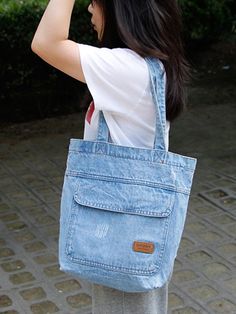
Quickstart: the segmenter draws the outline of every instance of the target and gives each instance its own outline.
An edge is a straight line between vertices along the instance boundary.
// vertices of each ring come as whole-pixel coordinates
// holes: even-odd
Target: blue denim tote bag
[[[101,111],[98,132],[97,141],[89,141],[77,139],[71,139],[70,143],[61,201],[60,233],[59,242],[59,260],[61,270],[89,281],[127,292],[141,292],[160,287],[168,280],[172,271],[184,226],[191,186],[196,163],[195,159],[168,152],[165,147],[164,134],[166,121],[165,102],[165,87],[163,71],[158,59],[146,58],[149,69],[153,100],[156,106],[156,135],[153,149],[137,148],[120,146],[109,142],[109,130]]]

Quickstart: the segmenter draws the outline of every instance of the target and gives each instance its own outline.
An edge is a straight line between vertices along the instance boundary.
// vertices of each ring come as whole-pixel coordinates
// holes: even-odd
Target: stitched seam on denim
[[[139,270],[134,268],[130,268],[114,266],[96,262],[91,261],[74,257],[71,253],[67,251],[67,255],[70,260],[75,262],[80,263],[84,265],[90,266],[103,268],[104,269],[108,269],[113,271],[117,271],[125,273],[140,274],[140,275],[144,274],[149,275],[147,274],[152,274],[157,272],[157,269],[155,268],[148,270]]]
[[[155,265],[159,268],[157,269],[160,269],[161,264],[163,260],[163,256],[165,251],[167,239],[168,230],[169,230],[168,228],[170,220],[171,219],[170,216],[169,216],[165,223],[163,232],[163,236],[161,240],[162,246],[160,247],[159,262]]]
[[[175,192],[189,195],[190,193],[190,189],[186,189],[178,188],[168,185],[159,183],[151,182],[153,181],[145,181],[140,179],[132,178],[133,179],[125,178],[108,176],[100,175],[102,174],[87,173],[76,171],[70,170],[66,170],[66,175],[76,176],[78,177],[92,179],[99,181],[115,182],[120,183],[134,185],[141,185],[149,187],[165,189],[171,192]]]
[[[83,154],[88,155],[86,154],[99,155],[104,155],[104,157],[109,156],[107,157],[113,156],[111,157],[124,158],[137,160],[146,161],[150,161],[150,162],[163,164],[163,163],[182,167],[188,169],[188,167],[188,165],[184,165],[179,163],[171,162],[167,162],[162,159],[157,160],[153,160],[153,156],[149,156],[142,158],[140,156],[138,151],[134,152],[134,156],[130,156],[130,154],[126,153],[122,155],[118,152],[112,152],[110,151],[105,153],[103,152],[101,153],[93,151],[90,147],[88,151],[74,149],[70,148],[69,153]],[[175,157],[184,159],[194,163],[197,160],[194,158],[170,152],[166,152],[161,150],[161,154],[170,154]],[[117,147],[121,148],[121,150],[126,148],[129,149],[133,150],[135,148],[133,147],[126,147],[122,146],[114,145],[110,143],[106,143],[106,144],[111,145],[117,149]],[[139,147],[140,148],[136,148],[145,154],[153,154],[150,152],[155,152],[155,150],[146,150]],[[190,169],[194,170],[196,168],[189,168]],[[94,142],[95,145],[98,142]]]
[[[85,200],[81,200],[81,199],[78,194],[78,189],[75,193],[74,197],[77,202],[82,205],[89,206],[102,209],[109,211],[111,210],[118,211],[122,213],[133,214],[137,214],[150,216],[155,217],[166,217],[170,214],[171,210],[171,208],[173,208],[174,197],[173,193],[170,195],[169,200],[169,204],[165,206],[168,208],[164,209],[166,210],[161,212],[152,211],[146,211],[138,209],[129,209],[116,206],[112,205],[112,203],[105,204],[100,202],[92,202]]]
[[[158,217],[163,218],[168,217],[171,211],[171,209],[169,209],[164,212],[160,213],[152,211],[153,212],[148,211],[136,210],[132,210],[124,209],[108,205],[104,205],[104,204],[85,201],[84,202],[77,198],[75,200],[80,204],[84,206],[93,207],[99,209],[103,208],[101,209],[108,211],[114,211],[129,214],[140,214],[153,217]]]
[[[167,246],[167,243],[168,235],[170,231],[169,224],[171,220],[171,215],[173,214],[173,210],[171,214],[170,212],[170,215],[166,221],[164,231],[163,233],[165,234],[165,241],[162,242],[164,242],[161,250],[160,257],[160,263],[158,265],[161,270],[161,266],[163,262],[163,258],[162,258],[164,254],[164,252]]]
[[[82,147],[82,151],[80,146],[85,144],[85,146],[87,142],[89,146],[88,148],[88,152],[95,153],[92,148],[94,145],[101,144],[107,146],[113,147],[114,149],[129,150],[135,151],[135,155],[139,150],[145,154],[150,154],[150,152],[159,152],[162,154],[169,154],[172,156],[178,156],[187,160],[194,161],[196,161],[196,158],[188,156],[183,155],[169,151],[164,151],[166,150],[148,148],[140,147],[136,147],[122,146],[114,143],[108,142],[92,141],[72,138],[69,147],[69,152],[79,152],[83,153],[84,147]],[[76,146],[78,147],[73,147]]]
[[[189,167],[188,165],[184,165],[179,163],[172,162],[168,162],[162,159],[163,160],[153,160],[152,156],[148,157],[140,158],[142,157],[137,155],[139,153],[133,154],[137,156],[131,156],[127,154],[123,155],[117,154],[116,152],[114,153],[110,151],[109,153],[103,153],[95,152],[91,149],[90,148],[87,152],[78,150],[71,149],[70,148],[69,153],[74,153],[84,155],[82,154],[89,155],[87,154],[94,155],[101,155],[104,157],[109,157],[127,159],[143,161],[148,161],[155,164],[155,163],[164,164],[180,168],[183,168],[192,172],[194,172],[196,163],[196,159],[189,157],[181,155],[176,154],[171,152],[167,152],[172,154],[172,156],[180,156],[180,158],[183,158],[195,164],[194,167]]]

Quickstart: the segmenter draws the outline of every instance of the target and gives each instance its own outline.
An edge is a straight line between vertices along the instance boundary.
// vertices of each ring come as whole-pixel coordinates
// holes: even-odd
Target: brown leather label
[[[144,242],[134,241],[133,245],[133,249],[135,252],[139,252],[148,254],[152,254],[153,253],[155,248],[154,243],[150,242]]]

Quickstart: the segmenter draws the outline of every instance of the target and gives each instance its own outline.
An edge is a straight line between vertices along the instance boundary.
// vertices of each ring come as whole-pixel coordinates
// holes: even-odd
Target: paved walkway
[[[0,196],[0,313],[11,314],[22,313],[47,314],[45,313],[82,314],[91,313],[91,298],[86,284],[61,272],[58,268],[57,256],[59,206],[60,194],[65,165],[67,144],[72,132],[75,137],[81,135],[76,130],[71,131],[69,125],[62,135],[57,131],[58,125],[65,123],[62,118],[35,124],[44,132],[43,128],[55,122],[55,131],[45,132],[45,136],[31,136],[31,124],[26,125],[24,140],[15,138],[6,132],[5,139],[1,138]],[[235,136],[234,105],[226,104],[221,106],[204,108],[203,105],[191,110],[173,126],[171,138],[172,150],[198,157],[199,161],[189,208],[186,226],[175,266],[169,297],[169,313],[178,314],[211,313],[236,313],[236,274],[235,270],[236,258],[236,191]],[[71,119],[75,121],[80,116],[74,115]]]

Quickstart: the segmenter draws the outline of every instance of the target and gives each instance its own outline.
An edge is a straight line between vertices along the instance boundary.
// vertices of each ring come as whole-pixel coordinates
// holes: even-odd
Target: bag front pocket
[[[74,197],[66,242],[66,252],[69,259],[76,263],[97,267],[113,271],[118,271],[133,274],[142,274],[147,275],[158,271],[162,261],[162,257],[165,250],[165,244],[175,196],[174,191],[155,186],[150,183],[120,179],[115,179],[109,182],[103,178],[86,178],[82,177],[78,179],[78,185]]]

